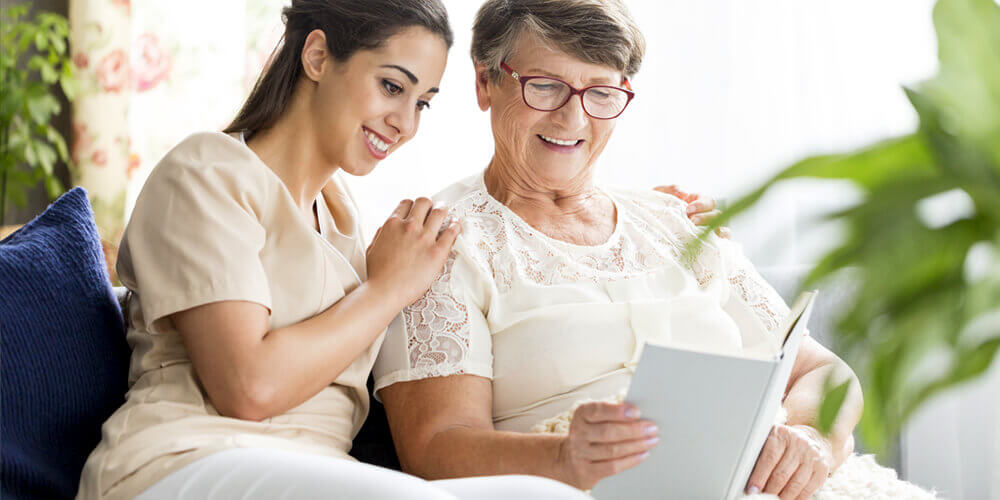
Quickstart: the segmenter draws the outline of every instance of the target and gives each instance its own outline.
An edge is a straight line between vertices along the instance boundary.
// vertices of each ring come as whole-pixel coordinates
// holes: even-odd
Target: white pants
[[[426,481],[411,475],[363,463],[323,456],[257,448],[240,448],[220,452],[194,462],[176,471],[155,484],[136,498],[140,500],[181,499],[216,499],[269,500],[287,499],[384,500],[408,499],[421,500],[506,500],[510,499],[591,500],[590,496],[559,481],[536,476],[516,475],[479,477],[434,481]]]

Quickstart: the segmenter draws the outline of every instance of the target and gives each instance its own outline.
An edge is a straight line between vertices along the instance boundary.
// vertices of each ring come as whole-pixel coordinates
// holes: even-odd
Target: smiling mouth
[[[385,154],[391,145],[383,140],[376,134],[372,131],[366,127],[362,127],[365,136],[369,145],[374,149],[380,153]]]
[[[543,141],[550,144],[563,147],[571,147],[576,146],[584,142],[582,139],[578,140],[567,140],[559,139],[537,134],[537,137]]]

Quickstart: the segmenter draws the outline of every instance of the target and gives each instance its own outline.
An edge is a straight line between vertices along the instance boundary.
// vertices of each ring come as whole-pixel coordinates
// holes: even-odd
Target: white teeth
[[[381,153],[385,153],[388,149],[389,145],[381,140],[373,133],[365,130],[365,134],[369,141],[372,146]]]
[[[552,138],[539,134],[539,137],[545,141],[554,144],[562,146],[573,146],[577,144],[578,140],[563,140]]]

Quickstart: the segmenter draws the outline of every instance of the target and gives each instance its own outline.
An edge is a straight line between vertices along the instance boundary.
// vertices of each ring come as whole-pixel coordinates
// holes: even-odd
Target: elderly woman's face
[[[604,149],[615,126],[616,119],[604,120],[592,118],[584,112],[579,96],[573,96],[562,108],[549,112],[538,111],[527,106],[522,98],[521,83],[505,73],[499,84],[480,85],[480,106],[492,108],[491,118],[497,156],[507,167],[521,170],[518,175],[549,185],[571,181],[590,168]],[[565,81],[577,89],[600,84],[620,86],[622,82],[621,73],[609,67],[585,62],[563,52],[551,49],[531,35],[521,38],[513,56],[505,62],[522,76],[550,76]]]

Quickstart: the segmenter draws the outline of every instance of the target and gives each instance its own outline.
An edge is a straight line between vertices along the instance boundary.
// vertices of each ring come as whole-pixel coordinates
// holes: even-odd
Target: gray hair
[[[502,75],[499,63],[511,57],[521,35],[534,35],[545,44],[586,62],[608,66],[621,72],[628,79],[637,74],[645,49],[645,39],[622,0],[487,0],[480,8],[475,19],[471,49],[472,60],[488,67],[490,80],[496,84]]]

